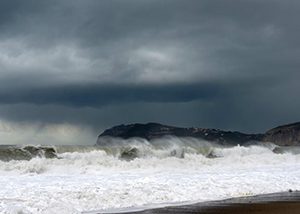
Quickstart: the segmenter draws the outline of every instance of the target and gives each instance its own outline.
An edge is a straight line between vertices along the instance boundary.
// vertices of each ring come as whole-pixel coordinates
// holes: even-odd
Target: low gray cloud
[[[59,1],[4,1],[0,2],[0,116],[4,121],[46,124],[68,123],[89,127],[93,130],[100,130],[117,123],[140,122],[154,121],[185,126],[205,126],[254,132],[259,132],[275,125],[299,120],[297,92],[300,88],[299,83],[300,27],[298,23],[300,5],[299,1],[293,0],[284,1],[274,0],[259,1],[251,0],[240,1],[236,0],[221,1],[139,0],[119,1],[115,0]]]
[[[14,91],[8,94],[6,92],[0,93],[0,103],[5,104],[29,103],[39,105],[55,104],[60,105],[64,105],[72,107],[100,107],[104,105],[111,105],[130,102],[174,102],[172,103],[181,102],[187,102],[197,100],[201,100],[212,99],[216,96],[218,96],[222,93],[221,88],[217,85],[201,83],[194,84],[190,84],[152,85],[92,85],[87,85],[59,86],[47,88],[42,88],[42,87],[19,90]]]

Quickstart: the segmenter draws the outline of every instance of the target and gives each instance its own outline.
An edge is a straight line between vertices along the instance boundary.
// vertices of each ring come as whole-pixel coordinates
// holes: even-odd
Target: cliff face
[[[124,125],[116,126],[110,129],[105,130],[98,138],[98,144],[101,144],[101,137],[108,136],[115,137],[119,137],[125,139],[133,137],[137,137],[144,138],[148,140],[164,136],[169,135],[180,137],[191,137],[200,138],[208,141],[212,141],[222,145],[231,144],[243,144],[250,141],[261,141],[264,135],[258,134],[246,134],[238,132],[224,131],[216,129],[194,128],[182,128],[164,125],[156,123],[148,123],[146,124],[138,124]]]
[[[263,142],[264,141],[272,142],[278,145],[285,146],[296,145],[300,145],[300,121],[299,123],[295,123],[277,127],[266,132],[263,138]]]

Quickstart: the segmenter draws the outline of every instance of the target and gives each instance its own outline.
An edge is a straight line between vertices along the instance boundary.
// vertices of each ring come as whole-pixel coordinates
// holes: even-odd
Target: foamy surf
[[[14,159],[7,161],[0,161],[0,213],[76,213],[100,211],[108,213],[112,210],[135,209],[155,207],[175,203],[187,203],[214,200],[258,194],[300,189],[300,159],[299,150],[258,143],[246,146],[223,147],[203,141],[191,138],[175,138],[170,137],[150,142],[142,139],[131,139],[127,140],[115,139],[107,139],[107,143],[97,147],[50,147],[54,150],[55,157],[46,157],[43,152],[39,153],[26,160]],[[32,151],[45,149],[38,146]]]

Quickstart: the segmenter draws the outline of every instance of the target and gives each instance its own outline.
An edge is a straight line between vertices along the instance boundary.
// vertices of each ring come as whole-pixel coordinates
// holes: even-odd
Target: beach
[[[162,208],[150,209],[139,211],[121,210],[116,213],[131,213],[150,214],[155,213],[159,214],[170,213],[176,213],[189,214],[193,213],[206,214],[241,214],[239,213],[248,214],[248,213],[255,214],[298,214],[300,211],[300,191],[294,191],[292,192],[284,192],[269,194],[258,195],[256,196],[242,197],[210,202],[203,202],[189,205],[175,206],[166,207]]]

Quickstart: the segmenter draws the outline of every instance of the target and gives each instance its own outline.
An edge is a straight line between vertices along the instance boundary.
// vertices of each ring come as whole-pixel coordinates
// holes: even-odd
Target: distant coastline
[[[280,146],[300,146],[300,122],[284,125],[273,128],[262,134],[246,134],[241,132],[235,131],[225,131],[217,129],[199,128],[184,128],[172,126],[164,125],[157,123],[150,123],[142,124],[138,123],[126,125],[121,125],[115,126],[106,130],[98,136],[97,144],[101,144],[101,139],[104,137],[116,137],[124,139],[133,138],[135,137],[142,138],[149,140],[169,135],[179,137],[190,137],[199,138],[208,141],[217,143],[223,145],[235,145],[239,144],[242,145],[251,142],[270,142]]]

